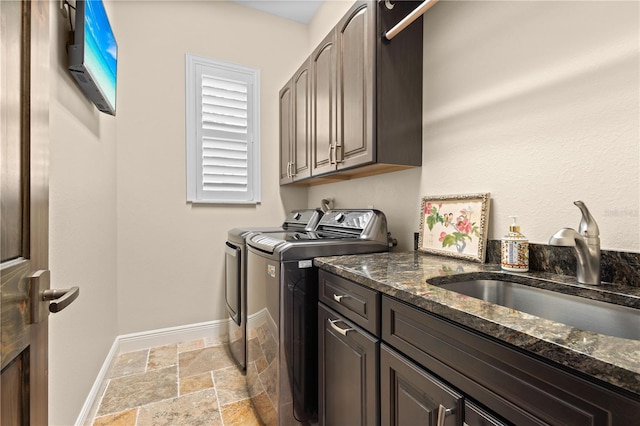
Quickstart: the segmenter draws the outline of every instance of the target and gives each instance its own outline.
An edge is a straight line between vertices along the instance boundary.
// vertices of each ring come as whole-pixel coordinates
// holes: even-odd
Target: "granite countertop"
[[[640,288],[608,284],[600,286],[588,286],[577,283],[574,277],[541,273],[506,273],[497,264],[483,264],[415,252],[405,253],[390,253],[321,257],[314,260],[316,266],[403,301],[542,357],[636,394],[640,396],[640,341],[613,337],[579,329],[453,292],[427,283],[443,284],[448,281],[460,281],[461,275],[469,279],[481,277],[487,279],[507,276],[513,281],[599,300],[603,300],[640,309]]]

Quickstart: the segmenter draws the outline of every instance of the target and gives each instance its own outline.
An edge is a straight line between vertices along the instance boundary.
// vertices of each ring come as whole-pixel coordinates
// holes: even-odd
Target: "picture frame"
[[[447,195],[441,196],[426,196],[421,199],[420,224],[418,244],[418,251],[433,254],[459,258],[482,263],[485,262],[489,215],[490,199],[490,193],[478,193],[474,194]]]

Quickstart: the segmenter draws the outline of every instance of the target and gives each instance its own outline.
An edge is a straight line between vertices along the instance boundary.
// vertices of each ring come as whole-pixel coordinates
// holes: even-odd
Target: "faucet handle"
[[[578,200],[573,203],[581,210],[582,218],[579,225],[578,232],[585,237],[594,238],[599,238],[599,229],[597,224],[595,220],[584,203],[584,202]]]

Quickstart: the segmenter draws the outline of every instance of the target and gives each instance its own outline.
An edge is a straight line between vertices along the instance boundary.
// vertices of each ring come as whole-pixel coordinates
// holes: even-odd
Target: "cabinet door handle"
[[[330,165],[334,164],[333,155],[334,145],[335,144],[331,143],[329,145],[329,153],[328,151],[329,161]]]
[[[292,178],[291,167],[292,164],[290,160],[287,164],[287,176],[288,178]]]
[[[440,404],[438,408],[438,411],[437,426],[444,426],[445,424],[445,420],[446,416],[452,414],[453,410],[452,409],[448,409],[441,404]]]
[[[333,297],[336,302],[341,303],[341,300],[344,298],[349,298],[349,295],[341,295],[333,294]]]
[[[343,329],[339,327],[334,323],[341,321],[340,319],[333,320],[329,319],[328,320],[328,321],[331,327],[337,332],[344,336],[347,336],[348,331],[355,331],[355,329],[351,328],[349,328]]]

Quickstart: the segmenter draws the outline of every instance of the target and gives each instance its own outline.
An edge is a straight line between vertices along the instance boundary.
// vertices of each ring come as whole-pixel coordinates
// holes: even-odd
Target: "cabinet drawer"
[[[380,294],[375,291],[348,280],[327,272],[319,270],[319,300],[369,332],[378,337],[380,336],[380,323],[379,319],[380,311]]]

